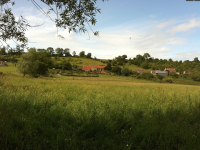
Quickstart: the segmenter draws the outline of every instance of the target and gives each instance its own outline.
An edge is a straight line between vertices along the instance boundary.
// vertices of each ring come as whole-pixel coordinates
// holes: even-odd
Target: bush
[[[141,79],[142,77],[142,75],[140,74],[136,76],[137,79]]]
[[[159,80],[163,80],[164,78],[165,77],[161,75],[157,75],[157,77]]]
[[[200,81],[200,73],[199,72],[195,70],[196,71],[194,71],[190,74],[190,78],[194,81]]]
[[[128,76],[130,72],[128,68],[124,68],[121,70],[121,74],[125,76]]]
[[[3,75],[3,72],[0,72],[0,75]]]
[[[136,77],[140,74],[138,72],[134,71],[132,71],[132,77]]]
[[[118,75],[121,75],[121,68],[118,66],[116,66],[112,68],[111,72],[112,72]]]
[[[183,74],[179,76],[180,78],[187,79],[189,78],[189,75],[187,74]]]
[[[171,76],[175,78],[179,78],[179,75],[174,72],[171,72],[170,71],[169,76]]]
[[[142,79],[152,80],[151,79],[155,77],[151,74],[149,73],[142,73],[141,76]]]
[[[169,83],[173,83],[174,82],[170,79],[166,79],[165,82]]]
[[[150,68],[149,63],[145,61],[145,63],[144,61],[141,65],[141,67],[145,69],[149,69]]]

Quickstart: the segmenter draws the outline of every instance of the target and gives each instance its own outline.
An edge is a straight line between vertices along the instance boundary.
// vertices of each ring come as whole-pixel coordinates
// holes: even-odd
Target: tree
[[[50,57],[48,57],[48,53],[46,52],[36,52],[36,50],[32,49],[30,49],[28,53],[22,54],[21,59],[18,64],[17,67],[18,71],[24,75],[29,74],[30,76],[45,75],[47,74],[48,70],[48,68],[52,66],[52,61]]]
[[[150,68],[149,65],[148,61],[146,59],[141,65],[141,67],[145,69],[149,69]]]
[[[145,60],[147,60],[151,57],[149,53],[144,53],[143,58],[144,56]]]
[[[192,80],[195,81],[200,81],[200,72],[199,72],[195,69],[189,74],[191,75],[189,75]]]
[[[125,60],[127,57],[127,55],[122,55],[123,60]]]
[[[1,47],[3,48],[0,48],[0,55],[6,55],[7,54],[6,51],[5,47]]]
[[[116,67],[113,67],[111,71],[116,74],[119,75],[121,75],[121,68],[118,66],[114,66]]]
[[[79,54],[80,57],[84,57],[85,55],[85,51],[81,51]]]
[[[95,8],[96,2],[96,0],[39,0],[48,6],[49,8],[50,9],[46,12],[39,3],[34,0],[30,0],[36,7],[38,9],[46,16],[50,18],[53,22],[55,22],[56,27],[61,28],[68,29],[69,33],[70,32],[72,31],[76,33],[87,32],[86,25],[90,25],[89,26],[91,29],[90,24],[95,25],[97,21],[95,17],[97,13],[100,13],[100,9],[96,7]],[[7,40],[14,39],[19,42],[25,44],[29,41],[25,35],[26,30],[27,31],[28,27],[32,27],[31,26],[23,16],[19,17],[18,21],[16,21],[15,17],[12,12],[10,7],[6,9],[4,9],[4,14],[2,18],[1,16],[0,23],[0,32],[2,33],[0,36],[0,40],[6,43]],[[51,12],[55,14],[56,18],[54,19],[50,16]],[[95,36],[96,36],[100,35],[98,31],[94,32],[92,31]],[[59,37],[64,38],[63,36],[59,35],[58,34]],[[16,4],[13,1],[12,5]],[[106,0],[102,0],[103,2]],[[6,3],[8,2],[4,2],[4,4]]]
[[[61,48],[56,48],[56,50],[55,50],[58,56],[62,57],[63,55],[63,49]]]
[[[54,49],[52,47],[48,47],[47,50],[48,53],[52,56],[54,53]]]
[[[24,51],[25,50],[21,49],[21,45],[17,44],[16,47],[16,55],[21,55]]]
[[[39,48],[38,50],[37,48],[37,52],[44,52],[46,50],[44,49]]]
[[[198,57],[195,57],[194,60],[194,62],[199,62],[199,61]]]
[[[65,70],[71,70],[72,68],[72,67],[71,63],[67,61],[64,59],[63,61],[62,59],[61,65],[63,70],[67,69]]]
[[[122,75],[127,76],[131,73],[130,72],[128,68],[122,68],[121,73]]]
[[[75,57],[76,56],[76,52],[74,50],[73,52],[73,56]]]
[[[70,51],[70,49],[69,48],[65,48],[63,52],[64,55],[65,53],[65,57],[67,57],[71,56]]]
[[[110,61],[104,69],[105,70],[111,71],[112,69]]]
[[[160,75],[157,76],[160,81],[164,79],[164,76]]]
[[[89,52],[86,56],[87,58],[91,58],[92,54],[90,53]]]

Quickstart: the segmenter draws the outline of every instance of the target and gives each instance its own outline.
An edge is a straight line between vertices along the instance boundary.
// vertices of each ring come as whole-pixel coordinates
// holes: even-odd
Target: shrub
[[[160,80],[163,80],[164,78],[164,76],[160,75],[159,75],[156,77]]]
[[[142,75],[140,74],[136,76],[137,79],[141,79],[142,77]]]
[[[165,82],[170,83],[174,82],[170,79],[166,79]]]
[[[148,73],[143,73],[142,75],[141,73],[141,78],[145,79],[150,80],[154,77],[152,74]]]
[[[0,75],[3,75],[3,72],[0,72]]]
[[[194,81],[200,81],[200,73],[199,72],[195,70],[196,71],[194,71],[190,74],[190,78]]]
[[[175,78],[179,78],[179,75],[174,72],[171,72],[170,71],[169,76],[171,76]]]
[[[149,68],[149,63],[146,61],[142,63],[141,66],[141,67],[145,69],[149,69],[150,67]]]
[[[111,72],[112,72],[118,75],[121,75],[121,68],[118,66],[116,66],[112,68]]]
[[[124,68],[121,70],[121,74],[125,76],[128,76],[129,74],[129,69],[128,68]]]
[[[140,74],[138,72],[134,71],[132,71],[132,77],[136,77]]]
[[[180,78],[187,79],[189,78],[189,75],[187,74],[183,74],[179,76]]]

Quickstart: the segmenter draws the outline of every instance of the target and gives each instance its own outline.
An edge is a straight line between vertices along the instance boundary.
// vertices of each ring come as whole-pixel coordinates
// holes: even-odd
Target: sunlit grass
[[[199,149],[200,132],[199,130],[200,118],[200,90],[198,86],[189,86],[172,84],[144,83],[135,82],[128,78],[124,80],[118,77],[108,78],[104,77],[94,78],[74,78],[69,77],[63,78],[23,78],[18,75],[9,74],[1,78],[0,95],[0,144],[2,149]]]

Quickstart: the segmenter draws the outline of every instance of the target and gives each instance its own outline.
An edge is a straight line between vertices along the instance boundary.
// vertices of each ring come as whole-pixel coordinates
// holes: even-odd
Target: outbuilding
[[[154,75],[157,75],[168,76],[168,71],[154,70],[156,71],[152,71],[150,72]]]

